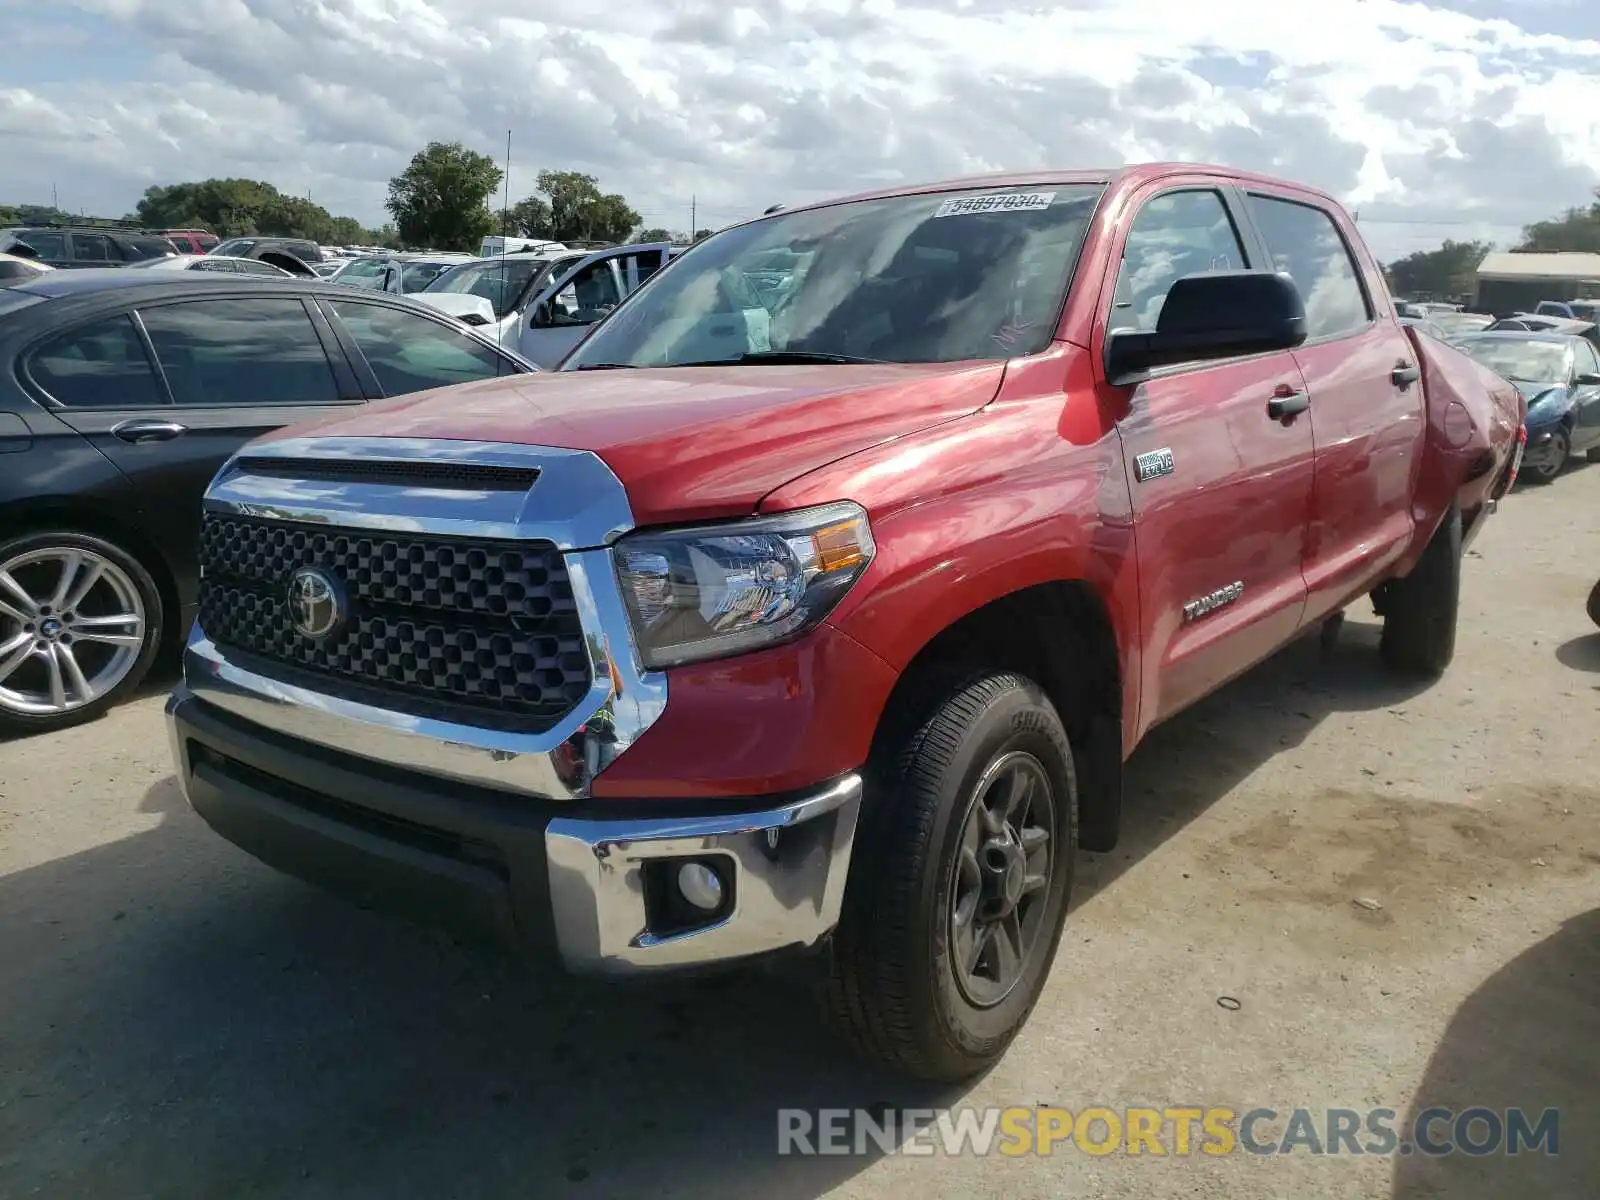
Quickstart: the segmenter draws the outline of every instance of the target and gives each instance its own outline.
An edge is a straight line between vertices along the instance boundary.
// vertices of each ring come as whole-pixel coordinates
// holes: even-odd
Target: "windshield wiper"
[[[624,369],[638,369],[634,364],[618,363],[588,363],[579,365],[572,370],[579,371],[590,371]]]
[[[792,350],[750,351],[731,358],[666,364],[672,366],[687,367],[755,364],[792,365],[821,363],[826,364],[882,364],[887,360],[830,353]]]

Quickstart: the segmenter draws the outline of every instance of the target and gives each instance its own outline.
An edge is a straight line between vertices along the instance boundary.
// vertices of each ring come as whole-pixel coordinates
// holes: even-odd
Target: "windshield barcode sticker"
[[[1007,193],[963,197],[948,199],[941,203],[933,215],[937,218],[978,213],[1028,211],[1048,209],[1057,195],[1053,190],[1049,192]]]

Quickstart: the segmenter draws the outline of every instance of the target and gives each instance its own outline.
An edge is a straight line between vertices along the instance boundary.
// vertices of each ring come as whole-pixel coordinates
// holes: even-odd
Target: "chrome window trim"
[[[587,695],[559,724],[542,733],[516,733],[423,717],[344,698],[334,682],[325,690],[286,683],[233,661],[195,623],[184,654],[184,683],[197,698],[233,715],[316,745],[456,781],[556,800],[586,797],[592,780],[658,720],[667,702],[666,674],[644,670],[636,649],[608,546],[635,524],[621,483],[600,458],[588,451],[494,443],[398,438],[304,437],[250,447],[249,457],[310,461],[320,458],[449,461],[539,468],[540,476],[527,493],[403,486],[377,482],[315,482],[251,473],[234,458],[219,473],[203,501],[209,511],[351,529],[518,541],[551,540],[563,551],[590,660],[592,683]]]

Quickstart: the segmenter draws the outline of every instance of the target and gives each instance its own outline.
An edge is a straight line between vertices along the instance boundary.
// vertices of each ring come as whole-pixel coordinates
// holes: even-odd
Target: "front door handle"
[[[113,427],[110,432],[119,439],[130,444],[140,444],[169,441],[179,437],[187,432],[187,427],[176,422],[146,419],[132,419],[121,423]]]
[[[1292,417],[1306,411],[1310,405],[1310,399],[1305,391],[1293,388],[1288,385],[1279,385],[1267,407],[1268,417],[1276,421]]]
[[[1391,373],[1391,380],[1396,387],[1404,389],[1421,378],[1420,368],[1402,359],[1397,361]]]

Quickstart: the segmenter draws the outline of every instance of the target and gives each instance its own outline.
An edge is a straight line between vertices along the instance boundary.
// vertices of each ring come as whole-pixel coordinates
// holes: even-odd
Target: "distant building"
[[[1564,301],[1574,299],[1600,297],[1600,254],[1575,252],[1490,252],[1476,270],[1477,286],[1474,307],[1480,311],[1500,315],[1533,310],[1541,300]]]

